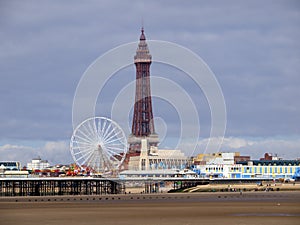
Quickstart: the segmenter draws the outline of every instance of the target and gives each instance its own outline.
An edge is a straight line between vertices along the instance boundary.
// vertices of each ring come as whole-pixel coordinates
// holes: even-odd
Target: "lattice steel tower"
[[[158,135],[155,133],[153,116],[152,105],[151,93],[150,86],[150,66],[152,61],[151,58],[144,33],[144,29],[142,27],[141,31],[140,40],[136,53],[134,57],[134,61],[136,68],[136,88],[135,97],[134,112],[132,124],[132,132],[128,139],[130,153],[140,152],[141,146],[141,138],[147,138],[150,146],[157,146],[159,142]]]

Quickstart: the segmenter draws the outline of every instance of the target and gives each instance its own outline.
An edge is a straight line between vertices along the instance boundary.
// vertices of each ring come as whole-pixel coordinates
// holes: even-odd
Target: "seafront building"
[[[285,179],[294,178],[300,171],[300,162],[292,160],[285,160],[286,164],[282,164],[282,162],[271,162],[266,165],[260,164],[253,165],[253,164],[250,160],[249,164],[243,165],[245,164],[221,165],[210,165],[196,166],[193,170],[203,177],[216,178],[227,178],[231,179],[250,178],[260,178]]]
[[[187,167],[188,163],[188,158],[179,150],[174,150],[158,149],[156,146],[150,145],[147,138],[143,138],[145,139],[141,139],[141,149],[140,154],[133,156],[129,158],[128,166],[128,170],[125,170],[120,173],[120,177],[171,177],[177,175],[178,171],[182,170]]]
[[[284,160],[277,157],[273,160],[265,160],[265,158],[258,160],[238,161],[234,161],[232,157],[233,156],[239,155],[239,153],[214,153],[210,155],[215,157],[206,157],[207,161],[202,161],[199,163],[194,164],[193,169],[198,175],[202,177],[217,178],[240,179],[258,178],[281,179],[288,179],[300,177],[300,160]],[[198,156],[197,159],[202,158]]]
[[[215,152],[217,153],[212,153],[198,154],[195,158],[194,156],[193,163],[196,165],[216,164],[223,165],[230,165],[234,164],[236,155],[237,156],[241,156],[239,152]]]
[[[21,163],[18,161],[1,161],[0,164],[0,178],[4,178],[2,177],[8,178],[12,178],[21,177],[25,178],[28,177],[29,173],[28,171],[21,171]]]
[[[0,161],[0,168],[3,170],[8,170],[15,171],[20,170],[21,166],[21,163],[18,161]]]
[[[146,138],[141,140],[142,145],[141,146],[141,151],[140,155],[130,157],[128,166],[129,170],[143,171],[154,170],[158,170],[179,169],[183,169],[186,167],[187,163],[187,157],[179,150],[166,150],[160,149],[160,151],[157,147],[151,146],[150,146],[147,139]]]
[[[276,180],[281,179],[288,180],[293,179],[300,180],[300,160],[286,160],[282,159],[272,160],[266,160],[263,158],[259,160],[240,161],[229,164],[229,163],[220,164],[215,160],[202,161],[200,166],[197,162],[189,166],[189,161],[182,152],[174,150],[158,150],[148,145],[146,140],[141,140],[142,150],[140,156],[132,157],[129,162],[129,170],[125,170],[120,173],[120,178],[131,177],[174,177],[178,176],[185,177],[200,177],[214,179],[272,179]],[[18,162],[11,162],[8,165],[1,161],[0,168],[0,177],[26,177],[30,176],[31,169],[25,170],[15,166],[21,164]],[[76,171],[71,170],[72,166],[71,165],[58,168],[57,167],[42,169],[39,175],[44,176],[58,176],[62,175],[67,176],[82,176],[82,173],[75,173]],[[228,154],[212,153],[219,156],[224,155],[226,160],[229,155],[235,156],[237,153]],[[232,159],[225,162],[232,162]],[[225,159],[217,159],[221,161]],[[51,172],[52,170],[57,172]]]
[[[243,178],[262,177],[266,177],[276,179],[278,179],[282,178],[287,179],[299,176],[300,168],[300,161],[296,160],[254,160],[252,161],[247,162],[249,163],[243,162],[237,162],[239,163],[237,164],[242,166],[242,170],[240,174],[237,175],[241,177]]]

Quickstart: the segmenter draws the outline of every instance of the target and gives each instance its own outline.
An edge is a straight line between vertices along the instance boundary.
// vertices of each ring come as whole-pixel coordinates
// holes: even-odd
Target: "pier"
[[[228,179],[214,178],[216,179],[203,178],[167,177],[157,177],[149,178],[145,177],[135,178],[124,178],[126,179],[114,178],[109,179],[107,178],[85,177],[40,177],[36,178],[0,178],[0,196],[46,196],[69,195],[96,195],[119,194],[126,194],[126,186],[131,183],[138,183],[144,186],[144,193],[156,193],[160,192],[160,183],[171,183],[174,190],[183,189],[198,186],[196,185],[215,184],[223,184],[246,183],[256,183],[264,181],[272,181],[272,179]]]
[[[45,177],[47,178],[0,178],[0,196],[41,196],[64,195],[94,195],[117,194],[122,194],[124,191],[124,184],[116,181],[103,178],[84,177],[84,178],[79,177],[61,178]]]

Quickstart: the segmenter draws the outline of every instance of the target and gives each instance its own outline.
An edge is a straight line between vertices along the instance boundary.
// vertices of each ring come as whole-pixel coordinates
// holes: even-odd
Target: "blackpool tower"
[[[150,146],[157,146],[159,142],[158,135],[155,133],[152,106],[152,102],[150,84],[150,67],[152,59],[147,45],[143,27],[141,31],[140,39],[136,53],[134,57],[134,62],[136,69],[136,85],[135,96],[134,111],[132,123],[132,128],[131,133],[128,139],[130,153],[139,153],[141,148],[141,140],[146,138]]]

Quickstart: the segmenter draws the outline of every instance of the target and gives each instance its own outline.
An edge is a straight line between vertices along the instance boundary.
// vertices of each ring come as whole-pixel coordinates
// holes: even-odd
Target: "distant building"
[[[282,160],[282,158],[279,158],[277,154],[274,154],[274,155],[270,153],[265,153],[263,158],[260,158],[260,160]]]
[[[7,161],[3,162],[4,161],[0,162],[0,177],[3,178],[23,178],[28,177],[28,171],[20,171],[21,166],[20,162],[16,161]]]
[[[199,154],[194,158],[194,165],[231,165],[235,164],[235,159],[237,159],[237,157],[241,157],[239,152],[219,152],[215,153],[211,153]],[[250,157],[249,158],[250,160]]]
[[[300,161],[294,160],[254,160],[250,161],[240,161],[235,164],[217,164],[195,165],[193,170],[198,173],[200,176],[212,178],[242,178],[246,179],[253,178],[260,178],[279,179],[281,178],[286,179],[290,178],[299,177],[300,165]]]
[[[33,159],[32,160],[30,163],[27,163],[27,169],[30,170],[41,170],[46,168],[51,166],[50,165],[47,160],[43,160],[39,157]]]
[[[244,162],[241,162],[238,164],[243,166],[242,174],[243,172],[243,177],[247,178],[263,176],[272,178],[276,179],[283,178],[292,178],[295,174],[298,169],[300,169],[300,162],[295,160],[252,160],[254,161],[249,161],[248,163]]]
[[[21,165],[19,161],[0,161],[0,167],[4,170],[8,170],[19,171],[21,167]]]
[[[251,160],[251,157],[249,156],[234,156],[234,162],[235,164],[239,162],[247,162]]]

